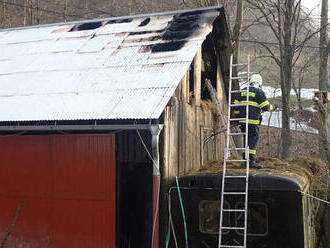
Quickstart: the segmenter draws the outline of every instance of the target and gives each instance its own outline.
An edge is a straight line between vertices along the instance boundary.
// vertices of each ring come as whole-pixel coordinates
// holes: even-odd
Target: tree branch
[[[271,58],[275,60],[274,61],[278,64],[276,65],[281,66],[281,64],[282,64],[280,59],[278,59],[270,48],[265,44],[261,42],[256,41],[256,43],[260,44],[262,46],[271,54]]]

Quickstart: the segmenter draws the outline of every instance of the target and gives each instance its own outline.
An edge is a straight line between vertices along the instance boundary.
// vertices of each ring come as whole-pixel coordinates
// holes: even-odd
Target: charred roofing
[[[102,26],[102,22],[98,21],[100,22],[91,22],[80,24],[78,24],[74,26],[73,27],[69,32],[77,31],[88,30],[92,30],[98,28]]]
[[[116,24],[129,23],[133,21],[133,18],[126,18],[124,19],[118,19],[110,20],[106,23],[109,24]]]
[[[142,27],[147,25],[150,21],[150,17],[146,18],[145,20],[140,23],[139,27]]]
[[[176,51],[182,48],[189,39],[192,36],[199,30],[200,26],[200,16],[195,14],[196,12],[175,15],[172,20],[169,24],[165,32],[161,38],[165,41],[169,41],[169,42],[157,44],[153,47],[152,52],[163,52]]]
[[[175,41],[177,42],[172,41],[170,42],[169,42],[157,44],[152,47],[152,51],[153,53],[162,52],[167,52],[180,50],[184,45],[187,42],[185,41]]]
[[[198,10],[189,10],[116,18],[36,26],[30,27],[0,30],[0,48],[1,52],[0,67],[0,122],[91,120],[158,119],[190,66],[196,53],[212,30],[212,24],[225,22],[224,12],[221,7]],[[229,35],[226,29],[222,34]],[[225,24],[219,26],[227,28]]]

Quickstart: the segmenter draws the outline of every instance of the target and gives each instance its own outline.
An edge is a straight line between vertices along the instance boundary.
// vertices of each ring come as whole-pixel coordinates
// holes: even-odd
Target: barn
[[[0,30],[0,182],[0,247],[31,247],[72,248],[98,247],[102,248],[125,247],[157,247],[164,242],[167,225],[167,191],[175,176],[184,175],[193,170],[201,168],[208,162],[222,157],[224,144],[224,134],[214,135],[220,127],[205,84],[206,79],[210,79],[224,109],[226,104],[226,86],[228,82],[229,58],[231,51],[230,36],[223,7],[190,10],[46,25]]]

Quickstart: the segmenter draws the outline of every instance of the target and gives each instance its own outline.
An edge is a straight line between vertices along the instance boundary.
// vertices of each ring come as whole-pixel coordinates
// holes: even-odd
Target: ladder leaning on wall
[[[249,93],[250,61],[249,55],[247,59],[247,63],[237,64],[233,64],[233,56],[231,56],[230,61],[229,89],[228,98],[228,116],[227,121],[226,144],[224,155],[224,159],[222,179],[221,190],[220,213],[219,236],[218,248],[247,248],[247,227],[248,205],[248,189],[249,167],[249,160],[248,133]],[[227,172],[228,167],[226,166],[236,162],[243,163],[245,168],[244,174],[231,174]],[[230,127],[233,122],[237,122],[240,121],[245,121],[245,132],[231,132]],[[232,136],[242,136],[244,139],[244,147],[233,147],[229,141]],[[234,108],[246,108],[246,116],[243,118],[235,118],[231,115]],[[246,89],[233,90],[232,85],[233,81],[239,82],[239,80],[245,80],[246,84]],[[246,95],[246,100],[241,104],[232,104],[232,98],[238,94]],[[246,154],[241,158],[231,158],[230,155],[234,151],[240,151]],[[243,67],[247,67],[247,71],[238,73],[238,76],[233,77],[233,67],[238,70]],[[226,223],[226,217],[235,214],[235,223]],[[224,202],[230,202],[232,206],[225,206]],[[239,218],[244,218],[241,224],[238,220]],[[234,233],[237,235],[226,235],[229,233]],[[225,236],[230,237],[225,240]]]

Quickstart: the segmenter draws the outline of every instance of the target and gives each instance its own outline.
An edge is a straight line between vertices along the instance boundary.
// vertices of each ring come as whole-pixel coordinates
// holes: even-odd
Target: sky
[[[311,10],[315,9],[314,10],[313,15],[317,15],[318,16],[320,15],[321,5],[321,0],[302,0],[302,5]]]

